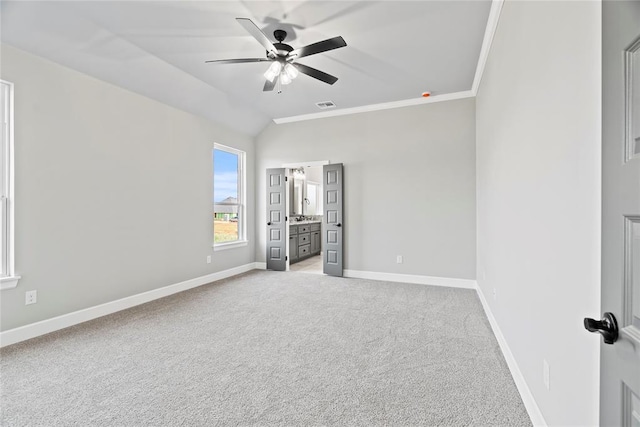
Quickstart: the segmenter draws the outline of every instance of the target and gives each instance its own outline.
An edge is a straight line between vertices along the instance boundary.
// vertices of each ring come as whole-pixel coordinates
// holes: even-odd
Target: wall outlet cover
[[[25,292],[25,305],[35,304],[37,301],[37,291],[35,290],[31,290],[33,291],[29,291]]]

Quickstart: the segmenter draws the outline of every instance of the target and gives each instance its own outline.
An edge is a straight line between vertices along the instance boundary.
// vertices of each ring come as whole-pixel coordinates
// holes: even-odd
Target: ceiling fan
[[[296,49],[282,42],[286,39],[287,32],[283,30],[274,30],[274,37],[278,42],[272,43],[262,31],[249,18],[235,18],[266,50],[266,58],[250,58],[215,60],[204,61],[208,63],[232,63],[272,62],[270,66],[264,75],[266,79],[263,91],[271,91],[278,85],[278,93],[281,93],[280,84],[285,85],[289,84],[300,72],[323,82],[332,85],[336,82],[338,78],[295,61],[300,58],[328,51],[346,46],[346,42],[340,36],[318,42]]]

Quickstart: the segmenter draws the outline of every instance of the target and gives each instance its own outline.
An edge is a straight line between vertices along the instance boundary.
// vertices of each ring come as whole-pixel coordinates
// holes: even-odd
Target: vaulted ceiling
[[[333,100],[337,110],[420,98],[424,91],[439,95],[468,91],[472,86],[491,5],[489,0],[461,1],[240,1],[7,1],[0,2],[2,42],[127,89],[253,135],[259,133],[271,120],[320,112],[316,102]],[[273,42],[273,30],[283,29],[289,33],[285,42],[296,48],[339,35],[348,43],[346,47],[307,57],[299,61],[340,78],[333,86],[302,74],[280,92],[263,92],[264,75],[270,63],[222,64],[205,64],[210,59],[265,57],[265,49],[235,20],[239,17],[251,18]]]

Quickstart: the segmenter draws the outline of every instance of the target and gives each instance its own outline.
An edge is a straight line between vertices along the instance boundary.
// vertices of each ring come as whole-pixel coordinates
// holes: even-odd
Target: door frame
[[[285,201],[286,218],[287,218],[285,230],[286,252],[286,260],[285,271],[290,271],[289,250],[289,227],[290,223],[289,219],[290,213],[290,198],[289,185],[286,185],[285,194],[286,194]],[[284,163],[279,167],[285,168],[285,175],[289,180],[289,170],[301,167],[323,167],[321,166],[332,164],[330,160],[320,160],[318,161],[305,161]]]

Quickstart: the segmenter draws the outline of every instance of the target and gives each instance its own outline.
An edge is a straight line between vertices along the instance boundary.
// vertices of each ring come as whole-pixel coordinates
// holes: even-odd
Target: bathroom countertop
[[[314,223],[321,223],[321,220],[307,220],[303,221],[292,221],[291,220],[290,225],[306,225]]]

